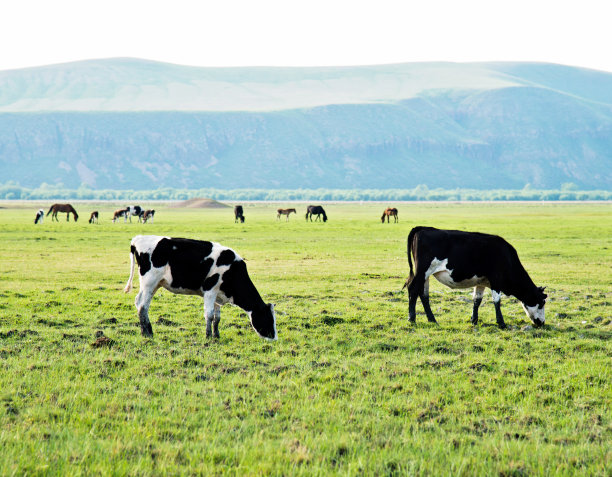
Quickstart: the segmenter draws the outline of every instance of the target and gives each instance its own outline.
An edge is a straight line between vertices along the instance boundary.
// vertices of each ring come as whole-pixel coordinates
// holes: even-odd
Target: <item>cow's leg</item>
[[[413,279],[408,286],[409,302],[409,322],[416,322],[416,305],[418,297],[422,294],[422,289],[424,285],[424,281],[422,275],[416,274]]]
[[[156,289],[145,286],[141,286],[140,290],[135,299],[135,302],[141,327],[141,334],[144,336],[152,336],[153,334],[151,325],[148,314],[151,300],[156,290]]]
[[[425,279],[420,296],[427,318],[429,322],[436,323],[436,321],[431,309],[429,299],[429,279]]]
[[[206,338],[213,338],[212,324],[213,325],[215,309],[216,292],[209,291],[204,294],[204,311],[206,326]]]
[[[221,307],[219,304],[215,303],[214,307],[214,311],[213,332],[213,337],[216,338],[220,338],[219,331],[218,327],[220,322],[220,315]]]
[[[478,310],[483,298],[485,287],[481,286],[475,286],[473,293],[473,310],[471,320],[472,323],[475,327],[478,323]]]
[[[498,325],[500,329],[505,329],[506,327],[501,311],[501,292],[496,291],[492,289],[491,291],[494,305],[496,314],[496,320]]]

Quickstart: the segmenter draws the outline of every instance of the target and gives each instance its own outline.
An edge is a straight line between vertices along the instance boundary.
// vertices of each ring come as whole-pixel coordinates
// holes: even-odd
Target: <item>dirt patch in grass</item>
[[[169,207],[182,208],[227,208],[231,206],[224,204],[209,198],[193,198],[184,201],[173,204]]]

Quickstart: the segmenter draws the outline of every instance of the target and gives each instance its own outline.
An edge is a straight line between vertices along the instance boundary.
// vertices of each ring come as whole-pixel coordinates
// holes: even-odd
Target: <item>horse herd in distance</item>
[[[115,210],[111,219],[113,223],[123,217],[124,223],[128,221],[132,222],[132,216],[137,217],[140,223],[154,222],[155,210],[151,209],[144,210],[141,206],[135,205]],[[34,224],[42,224],[45,216],[51,215],[51,220],[59,222],[58,213],[66,213],[66,220],[70,221],[70,214],[73,214],[75,223],[79,216],[74,207],[70,204],[62,204],[56,203],[51,206],[45,215],[44,209],[38,209],[35,217]],[[318,205],[309,205],[306,210],[305,219],[312,221],[315,215],[314,221],[320,221],[327,222],[328,218],[326,213],[322,206]],[[398,223],[398,212],[397,208],[391,207],[387,207],[383,212],[381,219],[382,224],[385,220],[389,223],[392,216],[394,223]],[[244,210],[242,205],[236,205],[234,209],[235,223],[239,222],[244,224],[245,220]],[[296,208],[279,208],[277,211],[277,220],[281,220],[281,216],[285,216],[287,222],[291,213],[297,214]],[[99,214],[98,210],[91,212],[89,220],[89,224],[99,223]]]
[[[306,210],[305,219],[307,220],[313,221],[312,217],[316,215],[315,221],[321,220],[325,223],[328,219],[326,213],[322,206],[316,205],[318,206],[309,205]],[[394,217],[394,223],[398,223],[398,212],[397,208],[387,207],[383,212],[380,222],[384,223],[386,218],[388,224],[390,221],[390,217]],[[245,218],[244,211],[242,205],[236,205],[234,208],[235,222],[245,223]],[[279,208],[277,211],[277,220],[280,220],[281,216],[285,216],[287,221],[289,221],[289,217],[291,213],[297,214],[296,208],[286,208],[288,209]]]
[[[111,220],[115,223],[117,219],[123,217],[125,223],[129,219],[132,223],[132,216],[137,217],[139,222],[145,223],[154,221],[155,210],[151,209],[146,210],[139,206],[129,206],[124,208],[115,210]],[[59,222],[58,213],[66,213],[66,218],[68,222],[70,218],[70,214],[73,214],[75,223],[78,219],[78,214],[71,204],[53,204],[45,215],[44,209],[39,209],[36,214],[34,224],[39,224],[43,223],[44,217],[51,214],[51,219]],[[89,220],[90,224],[98,223],[99,215],[98,210],[91,212]]]

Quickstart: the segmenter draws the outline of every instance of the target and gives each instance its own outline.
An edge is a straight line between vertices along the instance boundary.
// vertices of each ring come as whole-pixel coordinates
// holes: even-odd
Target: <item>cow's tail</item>
[[[124,289],[124,293],[129,293],[132,289],[132,284],[134,275],[135,267],[135,257],[136,249],[134,245],[131,245],[130,258],[130,275],[127,283]]]
[[[415,235],[419,231],[420,227],[414,227],[410,232],[408,236],[407,243],[407,251],[409,267],[410,273],[402,288],[402,290],[410,285],[410,284],[414,278],[414,275],[412,259],[412,245]]]

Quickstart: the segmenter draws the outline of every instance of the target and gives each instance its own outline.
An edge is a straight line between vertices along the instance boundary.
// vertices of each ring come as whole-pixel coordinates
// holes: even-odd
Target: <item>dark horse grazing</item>
[[[78,215],[75,209],[69,204],[53,204],[50,208],[46,215],[48,216],[52,212],[52,220],[54,219],[58,222],[57,216],[58,212],[67,213],[67,221],[69,221],[69,215],[70,213],[74,214],[74,221],[76,222],[78,219]]]
[[[398,223],[398,212],[397,208],[391,208],[389,207],[385,209],[381,218],[381,222],[383,223],[385,222],[385,218],[387,219],[387,223],[389,223],[389,217],[392,216],[394,217],[394,223]]]
[[[310,217],[310,221],[312,221],[312,215],[316,215],[318,217],[314,220],[320,220],[320,217],[322,214],[323,218],[323,222],[327,222],[327,217],[325,212],[323,208],[320,206],[313,206],[311,205],[307,207],[306,217],[305,215],[307,221]]]
[[[243,210],[243,207],[240,205],[236,205],[234,208],[235,219],[235,223],[239,221],[241,222],[239,223],[243,223],[245,222],[245,218]]]
[[[288,208],[290,209],[277,209],[277,220],[280,220],[281,215],[286,215],[286,222],[287,220],[288,222],[290,213],[294,213],[297,214],[296,209],[292,208]]]

